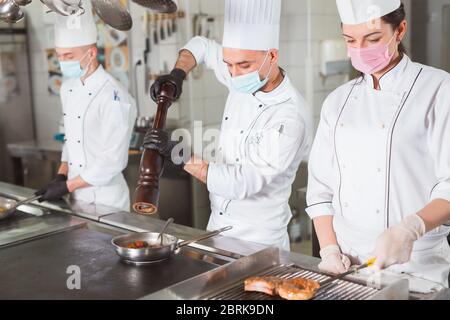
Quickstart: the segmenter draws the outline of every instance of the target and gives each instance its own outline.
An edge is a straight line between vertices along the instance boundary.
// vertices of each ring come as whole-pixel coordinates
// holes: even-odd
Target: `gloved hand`
[[[59,173],[56,178],[45,187],[35,193],[38,196],[42,196],[38,200],[39,202],[48,201],[56,201],[61,199],[65,195],[69,193],[67,186],[67,177]]]
[[[168,132],[164,130],[158,129],[148,131],[144,139],[144,148],[157,151],[161,155],[165,158],[169,160],[177,166],[182,168],[189,159],[184,159],[184,153],[182,148],[179,154],[172,155],[174,149],[180,142],[171,140]]]
[[[36,195],[43,195],[47,191],[50,186],[58,182],[63,181],[67,181],[67,176],[63,174],[58,174],[49,184],[42,188],[38,190],[35,194]]]
[[[377,259],[375,264],[375,268],[386,268],[395,264],[402,264],[407,262],[410,260],[414,242],[423,236],[426,232],[426,227],[424,221],[416,214],[407,217],[399,224],[389,228],[382,233],[378,238],[376,244],[374,255]]]
[[[329,245],[320,251],[320,255],[322,259],[321,263],[318,266],[320,270],[330,273],[335,274],[340,274],[348,271],[351,265],[351,261],[347,256],[342,253],[338,245]]]
[[[162,84],[169,83],[174,85],[176,89],[174,97],[174,101],[178,100],[182,93],[183,81],[186,79],[187,75],[185,71],[181,69],[175,68],[170,74],[161,76],[154,82],[150,89],[150,93],[152,100],[156,102],[159,95],[160,96]]]

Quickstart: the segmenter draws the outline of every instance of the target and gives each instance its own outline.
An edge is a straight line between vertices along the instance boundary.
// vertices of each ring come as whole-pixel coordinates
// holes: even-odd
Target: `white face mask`
[[[232,88],[238,92],[248,94],[252,94],[254,93],[266,85],[269,79],[270,73],[271,75],[272,65],[270,67],[269,72],[265,78],[261,81],[259,73],[266,62],[269,56],[269,52],[267,52],[266,56],[260,68],[257,70],[248,74],[243,75],[231,78]]]

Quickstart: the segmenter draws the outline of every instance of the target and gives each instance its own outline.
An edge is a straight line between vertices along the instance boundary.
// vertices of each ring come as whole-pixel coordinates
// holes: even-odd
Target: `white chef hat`
[[[341,19],[342,23],[350,25],[355,25],[365,23],[382,17],[397,10],[401,5],[401,0],[336,0],[338,9]]]
[[[55,47],[62,48],[71,48],[80,47],[97,43],[97,30],[91,10],[86,8],[85,13],[78,16],[74,15],[70,16],[66,16],[56,15],[55,30]]]
[[[247,50],[257,50],[266,51],[272,49],[279,49],[280,22],[281,16],[281,0],[226,0],[225,9],[225,19],[223,43],[223,47]]]

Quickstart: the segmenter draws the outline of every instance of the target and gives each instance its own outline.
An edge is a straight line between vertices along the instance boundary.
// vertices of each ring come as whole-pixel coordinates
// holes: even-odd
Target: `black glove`
[[[157,102],[157,98],[161,93],[161,88],[164,83],[169,83],[175,86],[176,90],[174,96],[174,101],[178,100],[182,93],[183,82],[186,78],[187,74],[184,70],[176,68],[168,75],[164,75],[159,77],[150,88],[150,94],[153,101]]]
[[[144,148],[157,151],[160,155],[169,160],[177,166],[183,168],[185,164],[189,159],[185,159],[184,155],[183,148],[181,149],[180,153],[173,158],[172,153],[173,149],[181,142],[171,140],[168,132],[164,130],[156,129],[152,130],[148,131],[144,139]],[[186,156],[190,156],[190,155],[186,153]]]
[[[63,174],[58,174],[50,183],[36,192],[35,195],[43,195],[52,184],[62,181],[67,181],[67,176]]]
[[[35,195],[42,196],[38,200],[39,202],[48,201],[56,201],[61,199],[65,195],[69,193],[67,186],[67,176],[60,174],[58,174],[56,178],[45,187],[36,192]]]

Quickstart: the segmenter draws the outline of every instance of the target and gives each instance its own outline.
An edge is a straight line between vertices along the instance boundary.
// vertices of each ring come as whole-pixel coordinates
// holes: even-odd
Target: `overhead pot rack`
[[[28,5],[32,1],[30,0],[0,0],[0,21],[3,21],[7,23],[14,23],[18,22],[23,19],[25,15],[21,8],[20,7]]]
[[[174,13],[176,12],[178,8],[176,3],[172,0],[132,0],[133,2],[142,6],[150,9],[159,13]]]
[[[129,11],[125,5],[119,0],[90,0],[94,10],[101,19],[107,24],[113,28],[122,31],[129,31],[133,25],[133,21]],[[83,5],[83,0],[40,0],[50,11],[63,16],[80,15],[86,11]],[[139,5],[152,10],[158,13],[172,13],[176,12],[178,8],[176,2],[172,0],[131,0],[135,3]],[[1,10],[3,3],[7,4],[13,8],[10,9],[14,14],[15,19],[21,19],[21,14],[23,17],[23,12],[20,11],[19,5],[30,3],[33,0],[0,0],[0,19],[2,18],[1,14]]]

